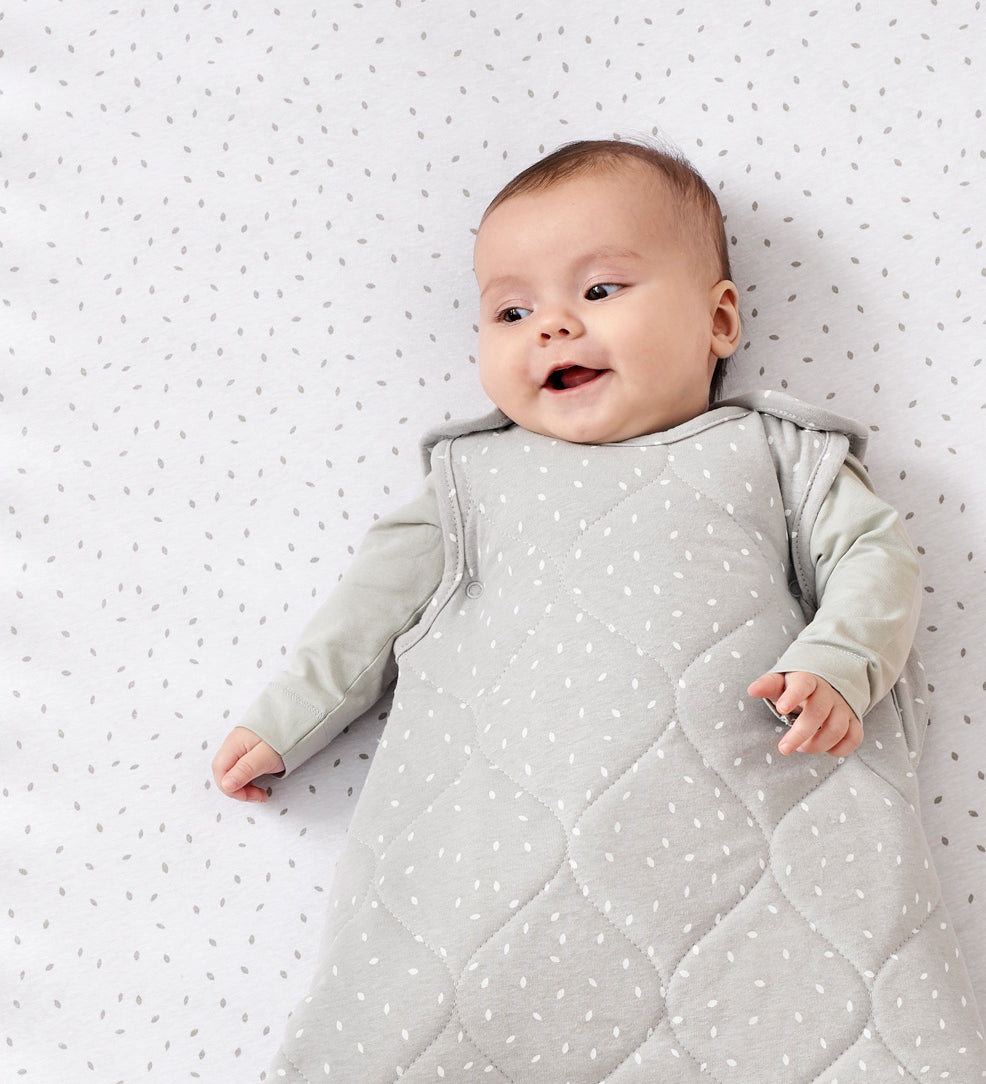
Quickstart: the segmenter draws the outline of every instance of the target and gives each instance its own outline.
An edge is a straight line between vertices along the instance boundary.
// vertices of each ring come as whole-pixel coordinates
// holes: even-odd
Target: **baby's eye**
[[[589,287],[585,294],[586,299],[594,301],[604,299],[612,295],[622,288],[620,284],[610,283],[600,283]]]
[[[497,321],[508,323],[516,322],[531,314],[532,310],[525,308],[515,306],[503,310],[497,314]]]

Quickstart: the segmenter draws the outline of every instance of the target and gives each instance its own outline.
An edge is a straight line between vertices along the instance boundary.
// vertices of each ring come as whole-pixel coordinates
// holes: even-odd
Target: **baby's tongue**
[[[593,380],[599,375],[599,371],[575,365],[564,369],[555,374],[555,379],[558,386],[565,389],[576,387]]]

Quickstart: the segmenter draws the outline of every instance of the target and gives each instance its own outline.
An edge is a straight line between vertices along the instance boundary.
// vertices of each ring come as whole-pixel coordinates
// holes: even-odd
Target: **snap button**
[[[482,596],[484,589],[483,584],[477,581],[471,581],[466,587],[465,592],[468,598],[472,599],[476,599]]]

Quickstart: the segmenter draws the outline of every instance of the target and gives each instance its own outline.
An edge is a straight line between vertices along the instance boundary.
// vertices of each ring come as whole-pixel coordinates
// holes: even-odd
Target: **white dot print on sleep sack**
[[[561,871],[529,914],[521,913],[477,953],[459,991],[459,1010],[466,1027],[509,1077],[516,1079],[536,1066],[545,1079],[604,1079],[647,1035],[650,1011],[636,1012],[636,1005],[653,1005],[659,997],[660,979],[649,962],[612,927],[608,920],[586,901],[565,870]]]
[[[457,1060],[464,1080],[480,1066],[495,1079],[582,1083],[647,1081],[681,1059],[683,1081],[707,1075],[734,1084],[765,1074],[786,1084],[819,1078],[851,1050],[875,1067],[908,1062],[870,1021],[895,1012],[915,1022],[929,1016],[915,997],[896,1010],[886,1002],[899,945],[914,938],[922,953],[939,896],[913,808],[903,796],[912,780],[908,755],[877,741],[864,758],[779,757],[775,716],[744,694],[750,675],[767,669],[803,625],[788,591],[788,540],[782,500],[762,500],[775,468],[754,422],[743,412],[689,448],[576,449],[511,431],[492,436],[474,471],[468,436],[457,439],[458,491],[471,493],[460,535],[483,597],[471,601],[460,588],[405,652],[392,716],[354,821],[360,851],[375,820],[386,827],[367,841],[377,855],[371,887],[330,948],[333,983],[347,973],[360,989],[363,939],[391,941],[391,970],[406,939],[427,980],[411,1028],[378,1018],[374,1035],[406,1080],[441,1078]],[[756,485],[733,495],[727,511],[709,462],[721,437],[742,453]],[[541,500],[528,478],[574,473],[585,484],[578,499]],[[411,748],[420,718],[434,731],[421,748],[445,761],[427,774]],[[443,669],[443,641],[434,630],[454,630],[458,665]],[[934,1048],[937,1064],[960,1067],[963,1056],[945,1042]],[[955,1004],[953,1034],[969,1037],[971,1021]],[[650,563],[635,558],[640,531],[647,533]],[[356,1014],[364,1049],[371,1025]]]
[[[559,827],[541,822],[537,799],[518,790],[506,775],[474,758],[450,788],[436,798],[399,838],[390,844],[378,867],[377,891],[388,910],[435,951],[454,975],[460,973],[477,945],[501,927],[514,913],[536,895],[543,883],[543,871],[561,864],[565,851],[565,836]],[[475,826],[493,818],[501,829],[494,840],[476,832]]]

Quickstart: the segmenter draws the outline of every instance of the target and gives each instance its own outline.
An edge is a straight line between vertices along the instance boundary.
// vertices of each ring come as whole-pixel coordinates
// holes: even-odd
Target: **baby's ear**
[[[709,349],[716,358],[726,358],[733,354],[738,347],[741,331],[737,288],[731,280],[722,280],[713,287],[709,296],[709,308],[712,318],[712,338]]]

